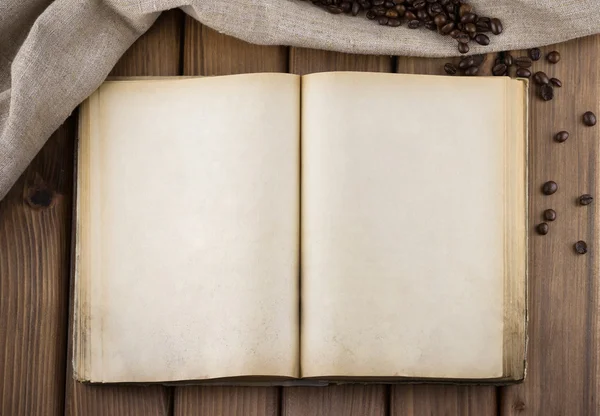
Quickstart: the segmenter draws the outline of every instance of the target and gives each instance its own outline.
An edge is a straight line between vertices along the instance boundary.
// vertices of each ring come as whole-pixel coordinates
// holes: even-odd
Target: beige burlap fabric
[[[149,28],[162,10],[179,7],[203,23],[221,32],[258,44],[281,44],[359,53],[401,55],[446,56],[457,54],[454,42],[428,31],[381,27],[365,19],[328,14],[304,1],[294,0],[0,0],[0,200],[4,196],[50,135],[68,116],[76,106],[97,88],[126,49]],[[597,0],[471,0],[472,4],[483,14],[500,18],[504,24],[505,31],[501,36],[493,37],[489,47],[472,48],[472,52],[506,50],[544,45],[600,32],[600,8]]]

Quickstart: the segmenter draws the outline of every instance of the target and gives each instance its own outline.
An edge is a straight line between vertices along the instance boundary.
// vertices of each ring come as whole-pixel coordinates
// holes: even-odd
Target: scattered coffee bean
[[[596,117],[594,113],[590,111],[588,111],[584,113],[582,118],[583,122],[586,126],[593,126],[595,125],[597,121]]]
[[[536,61],[540,59],[541,55],[541,52],[539,48],[533,48],[531,49],[530,49],[528,54],[532,61]]]
[[[472,66],[465,71],[465,75],[469,76],[473,76],[476,75],[479,69],[479,67],[477,66]]]
[[[381,25],[387,25],[389,20],[389,18],[385,16],[382,16],[378,18],[378,23]]]
[[[544,72],[540,71],[538,71],[533,75],[533,79],[536,84],[541,85],[548,84],[550,81],[548,77]]]
[[[472,6],[469,4],[464,3],[459,6],[459,17],[463,18],[462,17],[472,12]]]
[[[562,82],[557,78],[550,78],[550,83],[557,87],[562,87]]]
[[[543,214],[544,219],[547,221],[554,221],[556,218],[556,212],[552,209],[546,209]]]
[[[490,41],[489,37],[487,35],[480,33],[475,36],[474,39],[477,43],[484,46],[489,45]]]
[[[580,205],[588,205],[592,203],[593,201],[593,197],[589,194],[582,194],[578,199]]]
[[[444,26],[447,22],[447,17],[443,14],[437,14],[434,18],[434,23],[439,27],[440,27]]]
[[[506,74],[508,68],[506,64],[502,63],[497,63],[492,69],[492,74],[495,76],[501,76]]]
[[[492,18],[490,21],[490,28],[493,34],[495,35],[499,35],[503,31],[503,27],[501,22],[500,20],[496,18]]]
[[[584,241],[580,241],[582,240],[578,241],[574,244],[574,249],[577,254],[581,254],[582,255],[587,253],[587,243]]]
[[[532,63],[531,59],[529,57],[525,56],[520,56],[515,59],[514,62],[517,66],[523,68],[527,68],[531,67]]]
[[[397,27],[401,25],[401,21],[397,18],[390,18],[388,21],[388,26],[395,27]]]
[[[544,235],[548,234],[549,229],[549,225],[547,223],[543,222],[543,223],[538,224],[536,228],[539,235]]]
[[[474,58],[471,56],[469,56],[462,59],[461,60],[458,65],[459,68],[462,69],[466,69],[474,65]]]
[[[455,38],[458,42],[467,44],[470,40],[470,36],[466,33],[460,33],[460,34],[455,37],[457,38]]]
[[[414,19],[409,21],[407,26],[411,29],[416,29],[420,27],[421,26],[421,22],[418,20]]]
[[[546,195],[551,195],[558,191],[558,186],[556,182],[552,181],[548,181],[543,184],[542,188],[542,192]]]
[[[566,131],[561,131],[557,133],[554,138],[556,142],[562,143],[566,141],[568,139],[569,135],[570,134]]]
[[[466,25],[465,23],[464,29],[469,35],[469,36],[474,38],[476,34],[477,28],[475,24],[473,23],[467,23]],[[488,44],[489,42],[489,37],[488,39]]]
[[[551,63],[555,64],[560,61],[561,55],[560,57],[560,53],[556,51],[551,51],[547,56],[547,60]]]
[[[469,52],[469,48],[468,44],[459,42],[458,45],[458,50],[461,54],[465,54]]]
[[[517,67],[516,73],[515,73],[517,77],[525,78],[529,78],[531,75],[531,71],[526,68],[519,67],[518,69]]]
[[[504,63],[508,66],[512,66],[514,62],[512,55],[508,53],[506,53],[506,55],[504,57]]]
[[[444,71],[449,75],[454,75],[457,73],[457,69],[456,66],[451,63],[446,63],[444,66]]]
[[[540,96],[544,101],[548,101],[553,99],[554,95],[553,88],[551,85],[547,84],[541,86],[540,91]]]

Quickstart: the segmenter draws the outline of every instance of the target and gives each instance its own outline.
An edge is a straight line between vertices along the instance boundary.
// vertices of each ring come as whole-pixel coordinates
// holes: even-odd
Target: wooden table
[[[575,198],[586,191],[597,197],[598,128],[584,127],[579,119],[584,110],[599,112],[599,35],[542,49],[546,52],[558,48],[563,58],[556,66],[540,60],[534,67],[562,79],[564,86],[550,103],[531,97],[530,218],[532,225],[540,221],[543,209],[553,208],[559,213],[547,236],[532,235],[530,247],[531,263],[529,310],[530,321],[529,370],[525,383],[508,387],[434,385],[352,385],[321,388],[271,388],[128,386],[89,386],[74,382],[71,377],[69,316],[74,144],[76,128],[76,112],[60,127],[0,205],[0,415],[181,415],[435,415],[600,415],[598,374],[600,363],[597,233],[598,203],[585,207],[576,206]],[[441,74],[444,60],[382,56],[360,56],[297,48],[249,45],[206,28],[176,9],[163,14],[152,28],[128,52],[115,67],[112,75],[216,75],[264,71],[304,73],[329,70],[347,70]],[[56,191],[51,205],[33,208],[24,201],[28,190],[41,183]],[[543,182],[551,179],[559,182],[559,192],[547,198],[538,190]],[[575,255],[571,245],[581,238],[589,242],[590,252],[584,256]],[[572,135],[564,144],[553,143],[552,134],[566,128]],[[494,56],[489,55],[485,66],[487,75]]]

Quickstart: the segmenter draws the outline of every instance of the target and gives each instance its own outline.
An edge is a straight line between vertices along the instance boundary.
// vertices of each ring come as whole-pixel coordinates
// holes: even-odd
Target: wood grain
[[[477,416],[482,415],[496,415],[496,395],[495,388],[480,386],[432,385],[407,385],[400,388],[394,388],[391,398],[391,415],[408,416],[443,415]]]
[[[391,415],[447,415],[495,415],[497,411],[497,405],[495,387],[489,386],[478,386],[474,387],[466,386],[424,385],[397,385],[392,387],[391,394]],[[396,72],[436,75],[444,75],[443,65],[447,62],[458,64],[461,58],[441,58],[397,57]],[[484,61],[480,68],[480,75],[490,75],[494,56],[490,54],[484,56]]]
[[[187,15],[185,27],[184,56],[184,75],[224,75],[259,72],[287,72],[287,48],[280,46],[269,46],[253,45],[229,36],[224,35],[202,25],[197,21]]]
[[[189,386],[187,387],[177,387],[175,397],[174,416],[185,416],[189,415],[202,416],[244,416],[248,415],[277,416],[280,401],[278,388],[254,387],[243,387]]]
[[[283,416],[326,415],[362,416],[367,415],[380,416],[387,415],[387,386],[381,385],[345,385],[322,387],[287,387],[283,389],[283,399],[282,410]]]
[[[537,89],[532,84],[530,94],[530,220],[532,228],[541,221],[543,209],[552,208],[557,212],[557,220],[550,224],[550,233],[544,236],[533,234],[530,243],[530,264],[528,374],[524,384],[501,388],[501,414],[509,415],[600,415],[599,388],[599,355],[598,238],[598,204],[578,206],[575,198],[586,192],[598,197],[598,150],[599,126],[587,127],[582,124],[581,116],[587,109],[599,114],[600,73],[597,63],[600,35],[542,48],[544,55],[555,48],[563,57],[555,66],[543,59],[533,64],[534,71],[543,71],[562,80],[564,87],[555,89],[555,99],[546,103],[535,96]],[[544,196],[539,189],[546,180],[555,180],[559,186],[558,192],[551,196]],[[589,251],[586,255],[574,254],[573,245],[578,240],[587,240]],[[560,130],[570,131],[570,138],[564,143],[553,142],[553,135]],[[514,57],[525,52],[513,52]]]
[[[317,72],[330,71],[359,71],[382,72],[392,72],[392,59],[388,56],[362,55],[350,54],[335,52],[292,47],[290,50],[290,72],[301,75]]]
[[[254,45],[223,35],[203,26],[193,19],[187,17],[185,27],[183,74],[188,75],[224,75],[253,72],[287,72],[287,48]],[[280,391],[279,387],[230,387],[191,386],[175,388],[175,415],[238,415],[243,416],[274,415],[278,413]]]
[[[107,414],[113,416],[123,415],[132,416],[138,415],[142,416],[149,415],[164,416],[169,415],[172,403],[172,389],[164,386],[146,386],[92,385],[76,382],[72,377],[72,370],[70,359],[67,367],[66,404],[65,414],[72,416],[90,416]],[[167,76],[180,74],[181,33],[183,32],[183,13],[179,10],[172,10],[162,14],[148,32],[138,39],[116,65],[111,74],[115,76]],[[69,358],[71,355],[71,339],[69,339]]]
[[[72,116],[53,135],[22,176],[0,203],[0,415],[13,416],[46,415],[51,416],[63,414],[67,335],[67,324],[72,196],[72,171],[75,122]]]

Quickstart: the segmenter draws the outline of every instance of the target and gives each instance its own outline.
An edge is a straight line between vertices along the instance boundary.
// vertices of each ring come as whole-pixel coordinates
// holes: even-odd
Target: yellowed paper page
[[[386,74],[332,73],[304,76],[302,95],[302,314],[301,360],[302,376],[392,376],[447,378],[490,378],[503,376],[503,327],[505,147],[505,93],[509,79],[429,77]]]
[[[78,272],[91,284],[90,310],[91,353],[88,380],[102,382],[141,382],[187,380],[249,375],[298,376],[299,357],[298,298],[299,184],[299,78],[291,75],[264,74],[225,77],[155,81],[108,81],[90,98],[91,119],[96,119],[87,144],[90,153],[79,159],[89,163],[88,189],[79,189],[89,196],[93,207],[80,218],[86,219],[90,230],[80,252],[91,266]]]

